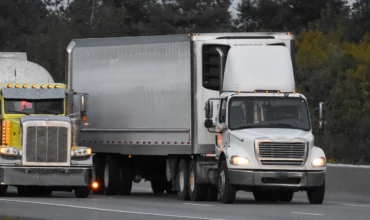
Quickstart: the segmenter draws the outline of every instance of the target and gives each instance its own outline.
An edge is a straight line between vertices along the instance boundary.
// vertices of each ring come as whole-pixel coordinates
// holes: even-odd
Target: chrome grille
[[[306,158],[307,152],[307,148],[306,143],[302,142],[259,142],[257,149],[257,154],[262,165],[275,165],[298,166],[302,166]]]
[[[69,124],[64,122],[52,121],[42,122],[44,121],[29,121],[24,124],[23,133],[23,152],[22,161],[24,165],[34,165],[57,166],[66,166],[70,165],[70,151],[71,137],[70,130],[71,128]]]

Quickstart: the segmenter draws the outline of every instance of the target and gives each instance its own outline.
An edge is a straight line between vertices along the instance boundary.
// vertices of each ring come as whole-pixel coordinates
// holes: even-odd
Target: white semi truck
[[[304,95],[296,93],[292,57],[294,37],[289,33],[215,33],[201,34],[128,37],[72,40],[68,47],[69,61],[69,76],[71,88],[89,94],[88,125],[82,128],[81,142],[94,150],[94,177],[102,187],[95,193],[118,194],[125,195],[131,192],[132,183],[145,179],[150,181],[154,193],[178,193],[181,200],[220,200],[224,203],[233,203],[237,190],[252,191],[256,200],[283,201],[290,202],[296,191],[306,191],[311,204],[322,204],[325,193],[326,159],[323,150],[315,145],[308,105]],[[322,112],[320,104],[320,117]]]

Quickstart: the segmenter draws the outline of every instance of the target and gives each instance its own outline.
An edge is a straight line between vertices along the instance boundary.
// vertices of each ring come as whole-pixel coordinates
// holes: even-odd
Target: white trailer
[[[323,151],[314,145],[314,141],[307,102],[304,95],[296,93],[291,54],[294,38],[290,33],[216,33],[204,34],[128,37],[72,40],[67,50],[69,54],[68,85],[75,90],[89,94],[88,126],[82,128],[81,141],[95,151],[94,160],[95,178],[102,186],[97,193],[126,195],[131,192],[132,183],[145,179],[151,181],[153,193],[178,193],[182,200],[220,200],[225,203],[233,203],[238,189],[253,192],[256,200],[274,200],[291,201],[294,192],[306,189],[310,203],[322,203],[325,192],[326,157]]]

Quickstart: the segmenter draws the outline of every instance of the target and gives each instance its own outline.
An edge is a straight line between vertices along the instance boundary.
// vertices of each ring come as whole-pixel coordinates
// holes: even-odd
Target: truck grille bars
[[[70,141],[68,141],[70,131],[68,126],[57,124],[59,122],[53,122],[53,124],[47,125],[41,125],[40,122],[34,121],[36,122],[28,122],[23,131],[23,165],[41,165],[50,166],[54,165],[58,166],[68,166],[70,163]]]
[[[265,142],[257,142],[256,147],[256,152],[259,160],[262,165],[295,166],[303,166],[306,160],[308,148],[306,142]]]

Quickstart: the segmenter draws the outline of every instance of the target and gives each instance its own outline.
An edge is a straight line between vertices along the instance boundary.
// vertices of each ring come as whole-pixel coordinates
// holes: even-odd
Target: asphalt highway
[[[150,219],[157,220],[167,220],[173,219],[184,220],[188,219],[203,220],[278,220],[301,219],[325,219],[346,220],[350,219],[357,220],[370,218],[370,204],[354,204],[343,201],[331,201],[325,200],[323,205],[310,205],[304,193],[296,194],[291,203],[261,203],[255,202],[251,193],[238,192],[237,196],[237,200],[235,204],[222,204],[219,202],[201,202],[181,201],[176,198],[176,195],[154,195],[148,183],[134,184],[132,196],[108,196],[91,194],[89,198],[85,199],[79,199],[75,198],[73,193],[66,193],[54,192],[51,197],[30,197],[30,198],[18,196],[14,188],[9,190],[9,194],[5,197],[0,197],[0,220],[42,220],[47,219],[64,220],[68,219],[89,220],[109,220],[122,219],[129,220],[133,219],[138,220]]]

